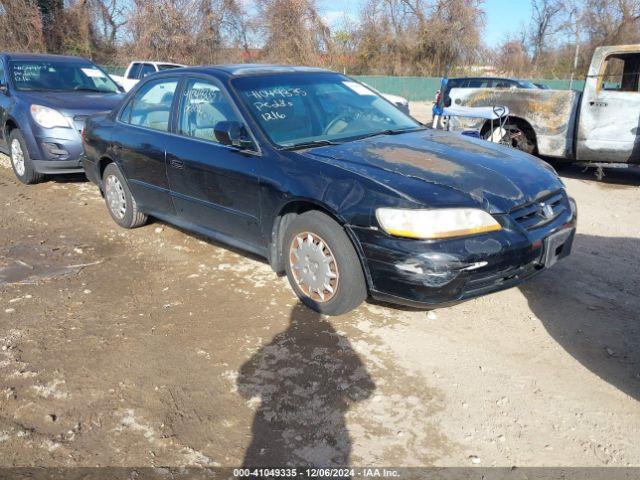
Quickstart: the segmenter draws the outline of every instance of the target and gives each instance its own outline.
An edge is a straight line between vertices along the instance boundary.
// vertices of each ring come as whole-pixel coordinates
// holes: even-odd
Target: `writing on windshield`
[[[85,90],[101,92],[118,92],[117,86],[103,71],[94,65],[82,63],[74,64],[66,62],[36,61],[11,61],[9,67],[9,71],[15,86],[18,90],[38,90],[71,91]]]
[[[275,74],[271,76],[248,77],[234,80],[234,85],[251,113],[269,138],[275,143],[285,148],[293,145],[336,140],[368,135],[378,132],[419,128],[419,124],[365,86],[339,74],[327,73],[325,74]]]

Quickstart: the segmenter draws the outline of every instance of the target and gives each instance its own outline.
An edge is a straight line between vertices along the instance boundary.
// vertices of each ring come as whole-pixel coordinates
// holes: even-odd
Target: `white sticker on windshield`
[[[344,81],[343,84],[359,95],[364,95],[375,96],[375,93],[370,90],[364,86],[356,82],[348,81]]]
[[[81,68],[82,72],[89,77],[97,78],[101,78],[105,77],[104,73],[99,70],[100,69],[92,68]]]

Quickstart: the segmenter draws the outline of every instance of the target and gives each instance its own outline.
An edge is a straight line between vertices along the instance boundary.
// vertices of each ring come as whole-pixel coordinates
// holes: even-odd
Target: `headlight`
[[[47,107],[39,105],[31,105],[30,110],[31,114],[36,123],[45,128],[63,127],[70,128],[71,126],[68,120],[57,110]]]
[[[391,208],[378,208],[376,212],[376,216],[381,226],[387,233],[396,236],[420,239],[439,239],[476,234],[500,230],[501,226],[490,214],[480,209],[460,208],[450,208],[423,210],[395,209]]]

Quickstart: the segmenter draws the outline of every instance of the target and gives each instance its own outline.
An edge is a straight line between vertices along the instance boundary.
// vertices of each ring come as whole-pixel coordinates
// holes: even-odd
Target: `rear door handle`
[[[608,104],[605,102],[591,101],[589,102],[590,106],[599,107],[606,107]]]

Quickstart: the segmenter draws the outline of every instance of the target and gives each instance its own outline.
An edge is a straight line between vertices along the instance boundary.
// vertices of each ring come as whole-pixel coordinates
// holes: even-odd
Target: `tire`
[[[44,180],[45,175],[36,171],[31,160],[22,132],[18,128],[11,130],[9,137],[9,150],[11,162],[14,173],[20,182],[27,185],[39,183]]]
[[[124,228],[130,229],[144,225],[148,221],[148,216],[140,211],[137,203],[132,195],[127,183],[118,166],[114,163],[109,163],[104,171],[102,185],[106,205],[110,215],[117,224]]]
[[[515,123],[505,124],[504,128],[495,127],[492,133],[490,128],[484,132],[483,139],[491,141],[492,137],[494,142],[497,141],[502,144],[522,151],[529,154],[533,154],[536,150],[536,144],[533,132],[526,128],[522,128],[519,124]]]
[[[354,309],[368,297],[365,278],[357,253],[342,227],[327,215],[318,211],[310,211],[297,216],[287,228],[283,242],[283,257],[287,276],[292,288],[303,303],[317,312],[328,315],[339,315]]]

